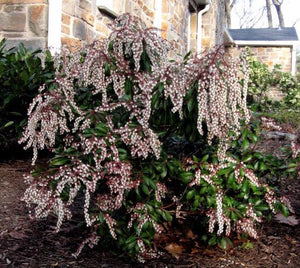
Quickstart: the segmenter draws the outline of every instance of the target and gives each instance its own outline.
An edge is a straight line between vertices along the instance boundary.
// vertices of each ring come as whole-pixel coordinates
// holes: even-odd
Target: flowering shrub
[[[72,218],[72,204],[80,195],[84,195],[83,213],[86,226],[91,228],[91,236],[85,239],[75,255],[79,254],[85,244],[92,246],[102,241],[107,241],[128,255],[142,260],[159,255],[152,243],[155,233],[159,234],[167,228],[164,222],[175,222],[178,218],[183,223],[190,219],[188,213],[192,211],[201,218],[202,223],[207,222],[209,233],[216,233],[207,240],[211,244],[227,242],[221,237],[232,235],[232,230],[257,238],[256,223],[262,220],[263,212],[269,210],[274,211],[287,208],[276,196],[273,190],[258,177],[248,155],[241,157],[241,152],[248,149],[250,141],[240,143],[241,121],[248,122],[250,117],[246,105],[248,71],[246,62],[243,58],[235,60],[225,56],[222,45],[207,52],[200,58],[187,56],[179,61],[166,61],[170,45],[166,40],[157,35],[155,29],[145,28],[138,18],[123,14],[112,25],[112,33],[107,40],[98,41],[73,55],[64,50],[57,65],[55,84],[51,89],[41,88],[41,93],[33,100],[28,111],[28,123],[20,143],[26,143],[25,148],[33,147],[33,166],[37,159],[39,149],[48,149],[54,153],[47,169],[38,169],[25,176],[29,185],[24,196],[25,203],[34,208],[33,214],[37,218],[47,217],[51,212],[57,215],[57,232],[65,220]],[[239,83],[242,72],[244,84]],[[235,141],[235,150],[231,150]]]

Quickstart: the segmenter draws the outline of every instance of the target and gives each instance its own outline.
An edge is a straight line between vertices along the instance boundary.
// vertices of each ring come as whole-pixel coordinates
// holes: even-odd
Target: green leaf
[[[268,168],[265,164],[264,162],[260,162],[260,170],[263,171],[268,170]]]
[[[194,99],[192,98],[188,100],[190,101],[187,102],[188,111],[191,112],[192,112],[192,111],[194,107]]]
[[[128,244],[128,250],[130,250],[134,248],[137,244],[137,241],[134,241]]]
[[[69,159],[67,158],[57,158],[52,160],[51,159],[50,165],[55,166],[60,166],[64,165],[69,162]]]
[[[186,198],[188,200],[189,200],[193,198],[196,192],[194,188],[192,191],[191,189],[188,193],[187,191]]]
[[[132,100],[132,99],[131,95],[125,94],[118,100],[123,101],[128,101]]]
[[[239,220],[239,217],[233,210],[230,214],[230,219],[234,221]]]
[[[290,216],[289,215],[289,211],[287,207],[285,205],[281,204],[281,208],[282,214],[286,217]]]
[[[287,169],[286,168],[286,172],[291,173],[296,171],[297,169],[297,167],[291,167]]]
[[[190,51],[184,56],[184,60],[187,60],[191,54],[191,51]]]
[[[4,126],[4,128],[8,127],[14,124],[14,121],[11,121],[7,122]]]
[[[238,145],[239,144],[237,140],[234,140],[231,145],[232,148],[236,148]]]
[[[248,129],[244,129],[242,133],[242,138],[244,141],[247,137],[249,132]]]
[[[104,223],[104,216],[102,212],[100,212],[99,215],[99,220],[100,224]]]
[[[167,167],[165,166],[163,166],[162,171],[160,175],[161,178],[165,178],[167,175]]]
[[[96,133],[101,137],[102,137],[106,136],[109,130],[109,127],[104,123],[101,122],[97,124],[95,128],[96,129]]]
[[[253,157],[250,153],[249,155],[243,156],[242,161],[245,162],[249,162],[252,158]]]
[[[21,116],[22,116],[22,114],[18,112],[9,112],[10,115]]]
[[[201,160],[202,163],[207,162],[208,158],[209,158],[209,154],[206,154]]]
[[[233,244],[229,238],[227,237],[223,237],[220,242],[219,245],[222,249],[227,250],[233,246]]]
[[[253,249],[254,247],[253,243],[249,241],[246,241],[248,242],[245,242],[242,244],[242,248],[245,249]]]
[[[165,220],[168,222],[171,222],[172,221],[172,217],[170,213],[167,211],[163,211],[162,216],[164,219]]]
[[[200,199],[199,198],[195,198],[195,199],[192,205],[194,209],[197,209],[200,203]]]
[[[217,244],[217,238],[215,235],[213,236],[209,239],[208,244],[209,246],[213,246]]]
[[[194,176],[193,173],[189,172],[184,172],[180,174],[180,177],[183,182],[187,184],[188,183],[192,181],[190,180],[192,180]]]
[[[211,196],[206,196],[207,203],[210,208],[215,202],[215,198],[214,198]]]
[[[252,142],[256,143],[258,140],[257,134],[256,136],[254,133],[249,133],[250,139],[251,137]]]
[[[126,150],[122,148],[118,148],[119,156],[120,160],[123,161],[127,159],[128,158],[127,155],[127,151]]]
[[[243,178],[245,175],[245,170],[242,168],[240,168],[240,176]]]
[[[232,167],[228,167],[228,168],[221,169],[218,171],[218,175],[221,175],[219,176],[223,175],[227,175],[234,170],[233,169]]]
[[[135,236],[131,236],[124,242],[127,244],[129,244],[137,240],[137,237]]]
[[[149,189],[148,188],[146,184],[141,184],[142,189],[143,191],[146,195],[150,195]]]
[[[259,211],[268,211],[269,210],[269,206],[266,204],[260,204],[257,206],[255,206],[255,209]]]
[[[242,143],[242,148],[245,152],[249,147],[250,143],[248,139],[244,139]]]

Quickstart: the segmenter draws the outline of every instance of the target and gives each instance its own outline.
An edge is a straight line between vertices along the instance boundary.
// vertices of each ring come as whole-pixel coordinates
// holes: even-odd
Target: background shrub
[[[300,132],[300,122],[298,119],[300,115],[300,84],[296,77],[291,74],[292,73],[283,72],[280,65],[275,65],[271,71],[267,64],[262,63],[255,58],[248,50],[247,53],[247,59],[249,63],[250,70],[248,104],[251,108],[254,111],[268,117],[273,118],[279,123],[291,126],[295,132]],[[284,96],[282,100],[276,101],[267,96],[270,89],[277,89],[279,93],[282,92]]]
[[[0,43],[0,127],[0,146],[2,154],[6,151],[5,157],[8,158],[9,156],[8,152],[13,151],[16,155],[16,151],[17,142],[20,137],[27,120],[27,110],[33,98],[38,94],[38,90],[40,86],[51,81],[54,77],[54,68],[51,56],[49,52],[41,53],[41,50],[32,51],[25,48],[23,44],[21,44],[17,47],[5,50],[5,38]],[[43,62],[39,56],[44,56]]]

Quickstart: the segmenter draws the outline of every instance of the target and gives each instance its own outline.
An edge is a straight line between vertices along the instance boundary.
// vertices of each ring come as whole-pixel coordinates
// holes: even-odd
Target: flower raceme
[[[32,164],[36,165],[39,149],[49,149],[54,155],[47,170],[25,175],[28,186],[23,199],[30,206],[34,206],[36,218],[46,217],[51,213],[58,214],[57,232],[65,220],[71,219],[72,213],[71,206],[80,194],[84,195],[83,214],[86,225],[93,228],[91,237],[84,240],[78,251],[76,257],[85,244],[94,245],[109,233],[117,245],[131,256],[138,255],[138,260],[155,255],[150,242],[156,232],[161,232],[163,221],[172,221],[172,216],[166,207],[176,206],[176,215],[180,215],[180,209],[187,208],[188,204],[183,202],[185,188],[177,178],[190,173],[194,178],[185,187],[199,189],[204,184],[212,189],[214,202],[198,207],[199,213],[204,209],[209,220],[209,231],[213,232],[214,223],[219,223],[217,235],[221,235],[226,224],[226,235],[230,234],[231,221],[224,205],[226,198],[222,183],[216,182],[220,170],[236,165],[236,186],[249,181],[256,187],[261,187],[254,173],[238,160],[227,161],[227,151],[234,136],[239,134],[241,120],[248,122],[250,117],[246,104],[248,73],[247,62],[243,59],[232,59],[225,55],[223,46],[216,47],[199,57],[189,56],[177,61],[167,61],[171,45],[157,33],[157,29],[144,27],[140,19],[124,14],[112,22],[112,33],[106,40],[98,41],[73,54],[64,49],[55,62],[56,72],[55,86],[50,89],[41,86],[40,94],[32,101],[28,111],[28,122],[20,142],[26,144],[24,149],[33,148]],[[173,137],[192,141],[195,148],[198,140],[202,140],[207,146],[218,147],[214,163],[203,164],[191,161],[190,168],[183,168],[190,154],[201,155],[201,148],[177,155],[166,151],[166,142]],[[253,221],[258,221],[250,207],[237,220],[237,231],[246,232],[255,237]],[[267,201],[273,206],[272,191],[268,189]],[[239,169],[244,169],[246,176],[239,177]]]

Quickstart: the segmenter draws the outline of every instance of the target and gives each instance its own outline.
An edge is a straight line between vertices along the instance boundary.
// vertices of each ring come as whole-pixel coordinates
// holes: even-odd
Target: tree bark
[[[279,22],[279,26],[283,28],[284,26],[285,28],[284,20],[281,8],[281,6],[283,2],[283,0],[282,1],[276,0],[272,0],[273,3],[275,7],[277,14]]]
[[[271,7],[270,0],[266,0],[267,17],[268,19],[268,27],[271,28],[273,27],[273,22],[272,18]]]
[[[225,0],[225,12],[226,20],[227,28],[231,28],[231,9],[230,0]]]
[[[236,4],[237,0],[225,0],[225,14],[227,26],[227,28],[231,28],[231,11],[235,4]]]

